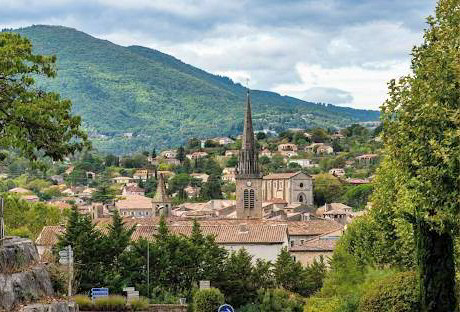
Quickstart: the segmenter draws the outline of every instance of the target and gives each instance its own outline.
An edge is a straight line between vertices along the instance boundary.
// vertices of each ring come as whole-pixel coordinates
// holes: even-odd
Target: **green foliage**
[[[217,311],[220,305],[224,304],[224,296],[218,289],[214,288],[204,289],[196,291],[193,297],[193,307],[195,312],[202,312]]]
[[[70,28],[51,26],[33,26],[16,31],[27,37],[35,44],[35,51],[47,54],[56,53],[60,72],[59,78],[52,82],[39,81],[48,88],[59,91],[74,102],[73,111],[81,116],[95,132],[105,134],[108,138],[93,140],[95,146],[118,155],[140,150],[185,144],[187,139],[193,137],[210,137],[226,135],[236,135],[242,132],[243,106],[246,89],[227,78],[210,74],[182,62],[173,57],[157,51],[138,46],[122,47],[94,38]],[[252,91],[255,128],[270,124],[280,128],[333,125],[344,126],[354,121],[376,120],[379,116],[378,112],[340,107],[331,105],[323,106],[269,92]],[[122,137],[124,132],[133,132],[133,138]],[[306,114],[312,114],[311,121],[304,120]],[[198,145],[191,145],[186,148],[200,147]],[[75,64],[85,64],[89,66],[75,66]]]
[[[238,162],[238,157],[234,156],[233,156],[229,158],[226,163],[226,167],[232,167],[232,168],[237,166]]]
[[[149,300],[146,298],[141,297],[138,299],[132,299],[130,303],[130,306],[133,311],[144,311],[148,310],[149,304]]]
[[[302,312],[303,310],[304,302],[300,297],[290,293],[283,289],[271,289],[264,292],[259,292],[259,304],[261,312]]]
[[[361,297],[358,312],[378,312],[382,311],[397,312],[415,312],[419,311],[419,304],[418,300],[419,296],[416,273],[414,272],[402,272],[386,278],[366,289]]]
[[[340,299],[335,297],[329,298],[314,297],[310,297],[309,299],[308,297],[305,307],[304,312],[338,312],[341,304],[341,300]]]
[[[127,307],[124,296],[114,295],[110,295],[107,297],[101,297],[96,299],[94,303],[94,309],[96,309],[96,311],[125,311]]]
[[[72,298],[79,307],[79,310],[84,311],[90,311],[94,309],[94,305],[92,301],[88,296],[84,295],[77,295]]]
[[[4,210],[4,214],[6,230],[6,235],[15,235],[35,239],[45,225],[57,225],[62,221],[64,217],[59,209],[55,206],[39,202],[40,203],[33,203],[22,200],[17,196],[10,193],[3,194],[6,209]]]
[[[207,182],[202,185],[202,188],[200,193],[200,197],[204,200],[219,199],[223,199],[221,186],[222,184],[221,180],[219,176],[211,175],[210,175]]]
[[[326,203],[339,202],[341,197],[346,190],[344,185],[335,177],[329,174],[320,174],[315,177],[314,191],[313,189],[314,201],[315,205],[320,206],[324,205]]]
[[[80,117],[71,115],[72,103],[68,100],[62,100],[57,93],[43,91],[36,88],[34,77],[51,78],[56,76],[55,64],[56,56],[48,56],[36,55],[32,53],[32,45],[29,40],[17,34],[2,32],[0,36],[0,94],[2,105],[0,117],[2,126],[2,135],[0,141],[0,146],[18,148],[23,156],[31,160],[37,160],[39,156],[46,156],[56,160],[61,160],[68,154],[82,150],[85,145],[89,145],[86,134],[80,129],[81,121]]]

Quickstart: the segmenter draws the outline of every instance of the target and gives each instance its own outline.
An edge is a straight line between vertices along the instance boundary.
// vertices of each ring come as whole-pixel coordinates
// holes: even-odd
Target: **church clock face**
[[[252,185],[251,181],[247,181],[246,185],[249,187]]]

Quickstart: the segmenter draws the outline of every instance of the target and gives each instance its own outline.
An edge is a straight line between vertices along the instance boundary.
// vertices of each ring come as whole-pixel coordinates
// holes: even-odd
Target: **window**
[[[285,181],[279,181],[278,188],[280,190],[284,189],[283,188],[283,182]]]
[[[303,188],[304,184],[302,183],[300,183],[300,188]]]
[[[299,198],[299,202],[303,202],[303,195],[300,195]]]
[[[243,203],[244,209],[254,209],[255,207],[255,192],[253,189],[247,190],[249,189],[245,189],[243,195]]]
[[[295,246],[294,245],[294,241],[293,239],[290,243],[291,247]]]
[[[249,193],[248,189],[245,189],[244,192],[243,200],[244,204],[244,209],[248,209],[249,207]]]

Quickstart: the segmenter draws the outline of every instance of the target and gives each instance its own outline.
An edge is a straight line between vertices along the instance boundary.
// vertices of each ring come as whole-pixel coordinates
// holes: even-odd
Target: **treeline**
[[[55,249],[56,253],[67,245],[71,245],[74,251],[75,263],[75,287],[78,293],[85,293],[93,287],[108,287],[111,294],[121,294],[124,287],[133,286],[144,296],[151,298],[152,302],[163,303],[176,303],[181,296],[191,300],[200,280],[209,280],[212,286],[219,289],[225,296],[227,302],[238,308],[256,303],[260,295],[260,289],[282,288],[302,296],[309,296],[320,288],[327,268],[323,260],[314,263],[308,267],[304,267],[293,259],[285,248],[274,263],[254,258],[244,249],[229,253],[226,249],[217,245],[213,236],[206,236],[201,233],[198,223],[194,223],[191,237],[175,235],[169,231],[164,219],[162,219],[154,236],[148,240],[142,239],[134,242],[129,239],[135,228],[126,228],[120,216],[115,212],[105,236],[98,230],[87,216],[83,216],[73,209],[66,227],[65,233],[60,237]],[[57,291],[65,292],[65,281],[54,278]],[[149,263],[149,281],[147,281],[147,263]]]

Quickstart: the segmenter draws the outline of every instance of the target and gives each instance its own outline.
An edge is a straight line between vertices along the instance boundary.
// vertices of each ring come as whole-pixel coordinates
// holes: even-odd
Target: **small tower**
[[[172,204],[171,200],[167,194],[163,174],[159,174],[158,176],[156,193],[152,201],[153,212],[153,216],[161,216],[159,215],[170,216],[171,214]]]
[[[239,153],[239,162],[236,171],[236,206],[237,218],[243,219],[254,218],[262,218],[262,175],[260,172],[258,162],[258,151],[256,147],[252,122],[252,118],[250,94],[248,89],[247,94],[244,116],[244,128],[242,140],[242,147]]]

